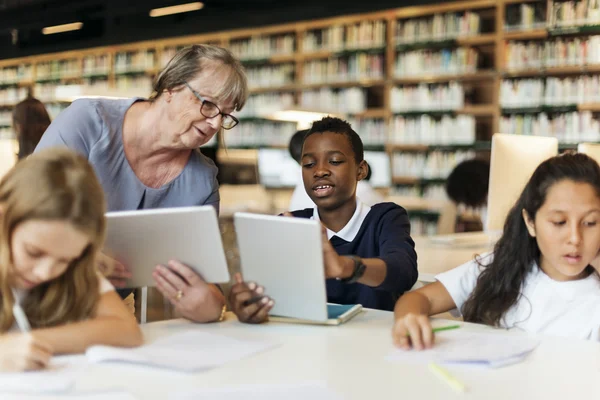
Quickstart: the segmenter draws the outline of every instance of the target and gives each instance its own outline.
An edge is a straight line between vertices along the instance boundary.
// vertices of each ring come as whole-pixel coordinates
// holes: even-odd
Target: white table
[[[142,327],[148,341],[186,329],[199,329],[241,338],[255,338],[268,339],[282,343],[280,347],[207,372],[192,374],[177,373],[139,366],[119,364],[101,364],[91,366],[88,373],[77,382],[76,390],[85,390],[115,387],[125,388],[140,399],[165,399],[171,391],[205,387],[221,387],[246,384],[297,383],[308,381],[326,381],[331,388],[349,399],[364,400],[387,399],[451,399],[468,398],[492,400],[497,399],[600,399],[600,343],[548,338],[522,363],[494,370],[451,366],[446,368],[467,386],[468,392],[464,394],[457,393],[431,373],[425,365],[390,362],[384,359],[392,349],[390,332],[392,313],[369,310],[340,327],[327,327],[271,323],[257,326],[241,324],[230,314],[225,322],[205,325],[193,325],[187,321],[177,320],[146,324]],[[467,324],[463,329],[489,329]]]

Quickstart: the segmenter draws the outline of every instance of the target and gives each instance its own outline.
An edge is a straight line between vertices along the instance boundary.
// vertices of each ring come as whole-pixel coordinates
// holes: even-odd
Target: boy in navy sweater
[[[320,220],[324,228],[323,248],[328,302],[342,304],[361,304],[365,307],[391,311],[397,299],[417,281],[417,257],[410,234],[410,224],[406,211],[395,203],[382,203],[369,207],[356,200],[356,183],[365,178],[369,169],[363,158],[363,145],[361,139],[348,123],[338,118],[327,117],[313,123],[304,140],[301,165],[305,190],[317,207],[292,212],[290,216]],[[241,322],[258,323],[265,321],[274,302],[264,294],[264,289],[254,283],[244,283],[238,273],[229,297],[231,307]]]

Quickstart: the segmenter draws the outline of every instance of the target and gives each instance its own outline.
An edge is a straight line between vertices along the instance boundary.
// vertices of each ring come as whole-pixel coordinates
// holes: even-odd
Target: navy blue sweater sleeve
[[[414,246],[414,242],[410,236],[410,222],[406,211],[401,207],[394,207],[384,214],[380,220],[378,225],[379,247],[379,258],[385,262],[387,267],[387,274],[385,280],[376,289],[390,292],[399,296],[406,291],[410,290],[416,282],[418,277],[417,262],[417,256]]]

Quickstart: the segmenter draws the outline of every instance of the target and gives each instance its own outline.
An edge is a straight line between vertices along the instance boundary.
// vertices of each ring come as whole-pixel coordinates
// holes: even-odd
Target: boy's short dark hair
[[[485,205],[487,201],[489,182],[490,163],[485,160],[479,159],[471,159],[459,163],[452,171],[448,177],[446,183],[446,191],[449,198],[456,203],[476,208]]]
[[[290,154],[293,159],[299,164],[301,163],[302,153],[302,149],[305,137],[309,130],[299,130],[291,137],[288,148]]]
[[[364,160],[364,149],[362,141],[359,135],[355,132],[347,121],[334,117],[324,117],[323,119],[313,122],[312,126],[306,134],[304,140],[313,134],[318,133],[331,132],[344,135],[348,140],[352,148],[356,162],[359,163]]]

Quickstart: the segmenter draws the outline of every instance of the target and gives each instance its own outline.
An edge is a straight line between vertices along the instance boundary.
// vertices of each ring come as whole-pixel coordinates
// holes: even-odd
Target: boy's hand
[[[354,261],[347,257],[340,256],[333,247],[327,236],[326,228],[322,224],[321,228],[322,238],[323,256],[325,271],[325,278],[347,278],[351,276],[354,270]]]
[[[268,314],[274,305],[274,301],[264,294],[264,288],[252,282],[248,283],[244,282],[240,273],[236,273],[235,276],[236,283],[233,285],[229,294],[229,302],[232,310],[241,322],[257,324],[268,320]]]
[[[433,346],[434,340],[434,334],[429,319],[426,315],[409,313],[400,318],[397,318],[392,329],[392,336],[394,345],[405,350],[411,349],[411,347],[417,350],[429,349]]]

